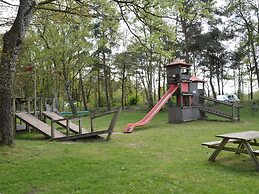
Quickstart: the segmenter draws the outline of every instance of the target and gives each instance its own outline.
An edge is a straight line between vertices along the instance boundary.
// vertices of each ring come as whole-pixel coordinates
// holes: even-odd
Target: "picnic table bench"
[[[259,157],[259,150],[255,150],[251,147],[254,146],[259,146],[259,143],[255,140],[259,138],[259,132],[257,131],[243,131],[245,132],[229,133],[230,134],[217,135],[216,137],[222,138],[222,140],[202,143],[202,145],[215,149],[215,150],[209,158],[208,160],[211,161],[215,161],[216,158],[222,150],[234,152],[237,154],[244,153],[244,154],[248,154],[256,166],[256,169],[259,170],[259,162],[257,158],[258,155]],[[239,145],[237,147],[229,146],[231,144],[235,144]]]

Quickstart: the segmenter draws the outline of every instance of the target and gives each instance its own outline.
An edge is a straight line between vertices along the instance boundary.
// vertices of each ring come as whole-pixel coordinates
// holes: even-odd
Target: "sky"
[[[9,6],[2,2],[0,2],[0,24],[4,23],[7,20],[5,19],[11,20],[9,19],[14,20],[17,12],[17,8],[19,7],[15,6]],[[17,5],[19,4],[19,0],[4,0],[7,2],[13,5]],[[2,27],[0,25],[0,33],[4,33],[5,31],[9,29],[10,28]]]

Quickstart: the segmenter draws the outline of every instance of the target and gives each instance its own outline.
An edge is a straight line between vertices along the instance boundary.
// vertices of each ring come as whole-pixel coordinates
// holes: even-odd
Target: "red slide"
[[[134,128],[138,126],[142,126],[148,124],[152,119],[159,111],[165,104],[173,94],[179,87],[178,85],[171,84],[169,87],[169,89],[156,104],[148,113],[143,119],[135,123],[129,123],[127,126],[126,130],[123,132],[129,133],[133,132]]]

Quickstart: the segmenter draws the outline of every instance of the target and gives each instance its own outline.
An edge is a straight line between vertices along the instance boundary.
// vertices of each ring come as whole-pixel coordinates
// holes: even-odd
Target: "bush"
[[[129,104],[130,106],[137,105],[139,101],[139,98],[135,96],[131,96],[130,98],[129,96]]]

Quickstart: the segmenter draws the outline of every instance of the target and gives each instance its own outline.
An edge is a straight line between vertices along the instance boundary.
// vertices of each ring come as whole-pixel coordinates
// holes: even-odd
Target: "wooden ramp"
[[[92,132],[86,133],[73,135],[64,137],[56,138],[55,139],[55,140],[60,141],[66,141],[70,140],[81,139],[91,137],[97,136],[103,134],[107,134],[107,136],[106,140],[109,141],[109,139],[110,139],[117,120],[121,112],[122,108],[121,107],[115,111],[111,121],[108,128],[109,129],[103,130]]]
[[[59,115],[54,112],[46,111],[43,112],[44,116],[45,116],[50,119],[57,120],[57,121],[56,123],[65,128],[66,128],[66,122],[65,120],[59,121],[58,120],[64,119],[65,118]],[[69,126],[70,130],[76,133],[79,133],[79,126],[71,122],[70,122]],[[87,129],[82,128],[82,133],[87,133],[90,131],[85,130]]]
[[[24,112],[20,112],[15,114],[17,118],[18,118],[28,125],[36,129],[43,134],[49,137],[51,137],[51,127],[45,123],[38,119],[32,115],[28,113]],[[54,130],[54,134],[55,138],[59,138],[64,137],[66,136],[62,133],[56,130]]]
[[[199,107],[199,110],[202,112],[206,112],[212,114],[228,119],[232,120],[236,120],[238,119],[234,117],[234,119],[231,114],[220,111],[212,108],[206,107]]]
[[[199,96],[200,100],[200,104],[199,109],[202,113],[208,113],[234,121],[239,121],[240,119],[240,112],[239,110],[243,107],[238,104],[240,103],[235,103],[223,102],[219,100],[212,98],[204,96]],[[218,104],[222,105],[226,107],[228,107],[232,109],[231,113],[225,112],[218,110],[217,109],[213,107],[209,107],[204,104],[206,104],[205,101],[210,102],[217,105]]]

